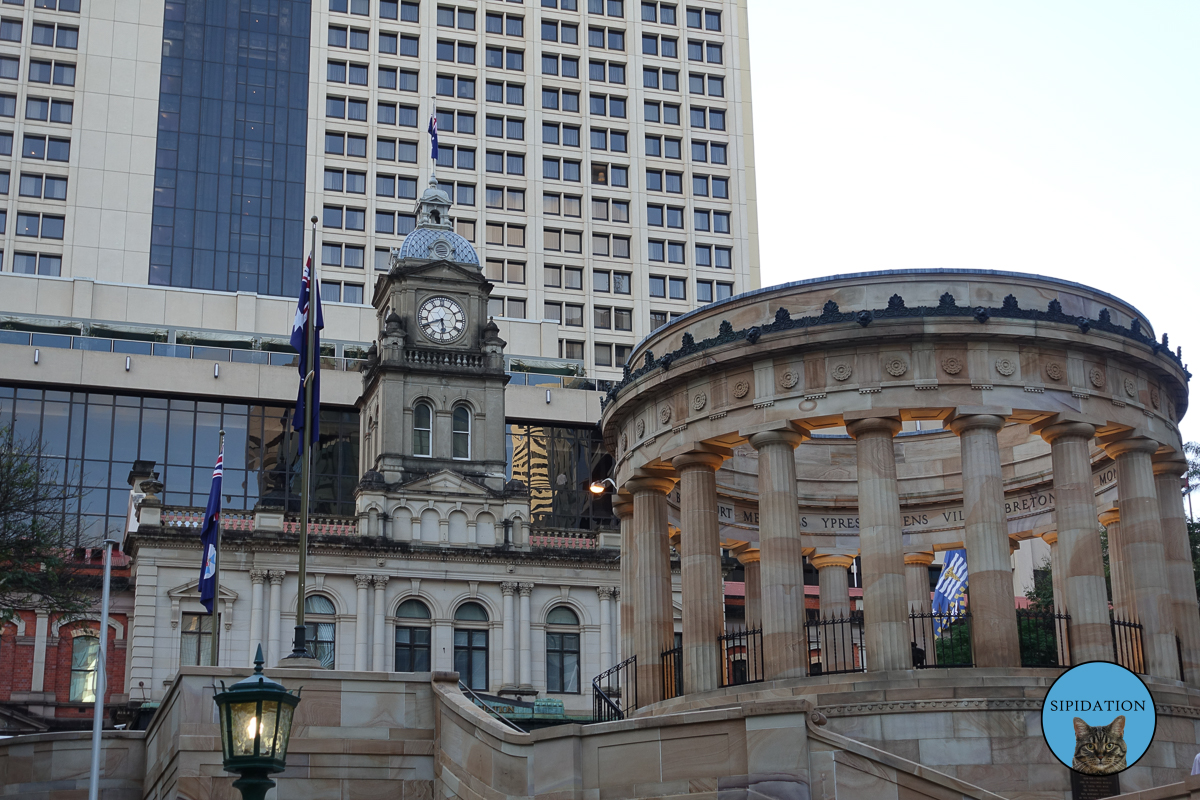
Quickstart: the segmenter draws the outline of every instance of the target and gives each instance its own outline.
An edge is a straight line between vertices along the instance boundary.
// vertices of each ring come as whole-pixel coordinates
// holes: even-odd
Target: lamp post
[[[223,768],[241,777],[232,785],[240,790],[243,800],[263,800],[268,790],[276,785],[267,775],[284,771],[294,712],[301,697],[292,694],[283,686],[263,675],[262,669],[264,661],[260,644],[256,656],[254,674],[226,689],[222,681],[222,691],[215,695],[214,700],[218,708],[223,752]]]

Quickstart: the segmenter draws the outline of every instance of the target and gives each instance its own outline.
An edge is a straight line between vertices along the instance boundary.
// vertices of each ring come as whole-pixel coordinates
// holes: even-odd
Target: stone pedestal
[[[1155,462],[1153,466],[1162,530],[1169,591],[1172,604],[1174,625],[1179,638],[1183,665],[1183,680],[1193,687],[1200,687],[1200,613],[1198,607],[1193,564],[1181,489],[1182,478],[1187,469],[1187,461],[1177,457]]]
[[[1095,432],[1093,425],[1081,422],[1062,422],[1044,428],[1038,432],[1051,446],[1058,554],[1054,569],[1062,568],[1066,613],[1071,614],[1070,637],[1073,664],[1096,660],[1113,661],[1113,646],[1097,521],[1089,448]]]
[[[911,669],[911,634],[907,608],[902,529],[893,440],[902,425],[898,419],[873,417],[848,422],[847,431],[856,441],[861,553],[863,578],[865,639],[868,671]]]
[[[758,432],[749,437],[750,444],[759,452],[759,517],[764,667],[766,681],[807,675],[808,650],[804,614],[804,580],[800,522],[796,492],[795,449],[802,441],[801,433],[791,430]]]
[[[960,437],[965,525],[964,536],[969,574],[969,590],[974,662],[979,667],[1019,667],[1021,663],[1016,621],[1009,539],[1003,492],[1003,475],[997,435],[1005,422],[1004,417],[996,414],[964,414],[951,421],[950,428]]]
[[[632,651],[637,657],[637,685],[639,706],[661,701],[663,692],[662,652],[673,646],[673,614],[666,497],[674,482],[664,477],[642,477],[627,482],[625,487],[634,497],[633,532],[633,546],[631,552]]]
[[[1141,623],[1146,668],[1149,674],[1162,678],[1180,679],[1176,646],[1173,603],[1166,589],[1168,581],[1158,498],[1151,457],[1158,448],[1158,442],[1142,438],[1129,438],[1106,443],[1105,450],[1115,460],[1117,467],[1119,503],[1121,515],[1122,568],[1129,583],[1137,621]]]
[[[697,452],[675,457],[673,464],[680,476],[681,574],[683,611],[682,629],[683,681],[688,693],[714,690],[720,686],[720,657],[718,637],[724,633],[724,603],[715,473],[725,459],[720,454]]]

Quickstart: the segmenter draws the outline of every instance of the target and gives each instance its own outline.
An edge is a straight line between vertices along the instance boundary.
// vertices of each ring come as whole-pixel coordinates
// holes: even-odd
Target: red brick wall
[[[59,632],[57,647],[50,645],[47,649],[45,685],[47,691],[53,691],[59,706],[55,715],[60,718],[71,718],[90,717],[94,710],[91,704],[72,704],[70,698],[70,679],[74,637],[70,631],[83,628],[99,633],[99,621],[89,620],[73,624],[64,625]],[[124,694],[126,660],[125,655],[125,638],[117,639],[118,631],[110,625],[107,658],[107,682],[104,703],[110,703],[113,694]],[[128,622],[124,615],[114,614],[109,618],[128,630]]]

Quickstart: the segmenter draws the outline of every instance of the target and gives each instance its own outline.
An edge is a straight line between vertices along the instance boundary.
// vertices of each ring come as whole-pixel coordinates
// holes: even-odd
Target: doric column
[[[1090,446],[1096,429],[1090,424],[1079,422],[1064,422],[1045,427],[1038,432],[1051,446],[1059,559],[1064,571],[1063,582],[1066,613],[1071,616],[1069,632],[1073,664],[1096,660],[1113,661],[1113,644],[1095,506],[1095,499],[1091,473]]]
[[[372,575],[356,575],[354,579],[356,586],[356,608],[355,631],[354,666],[355,671],[364,671],[368,669],[368,636],[369,630],[368,607],[368,591],[372,582]]]
[[[907,602],[910,618],[912,614],[931,614],[931,596],[928,567],[932,564],[935,555],[931,552],[910,552],[904,554]],[[910,627],[910,636],[914,646],[922,649],[926,666],[936,663],[936,649],[931,619],[914,620]]]
[[[600,605],[600,662],[598,672],[602,672],[613,666],[612,615],[612,601],[616,591],[613,587],[597,587],[597,592]]]
[[[280,657],[281,611],[281,588],[286,572],[281,570],[268,571],[270,608],[268,614],[268,645],[267,666],[277,666]]]
[[[520,611],[520,629],[519,638],[520,648],[519,671],[520,689],[525,690],[532,690],[532,652],[531,629],[531,595],[534,587],[534,583],[519,583]]]
[[[248,658],[252,666],[257,646],[263,643],[262,637],[263,619],[263,586],[267,578],[267,571],[260,569],[251,569],[249,573],[252,585],[251,596],[251,607]]]
[[[514,595],[517,591],[519,585],[515,582],[501,582],[500,586],[502,594],[502,690],[516,689],[516,623],[514,611]]]
[[[853,556],[846,553],[818,553],[810,556],[810,562],[818,570],[819,588],[819,617],[825,621],[850,619],[852,607],[849,595],[849,568],[853,561]],[[859,634],[855,626],[847,623],[838,625],[822,625],[818,627],[819,643],[822,668],[826,672],[856,669],[855,655],[862,642],[857,640]]]
[[[670,479],[661,477],[642,477],[628,481],[624,488],[634,496],[633,529],[630,570],[630,604],[632,608],[632,650],[625,654],[637,656],[637,697],[640,706],[662,700],[662,651],[673,646],[673,614],[666,496],[674,484]]]
[[[386,656],[385,623],[386,610],[385,605],[385,589],[390,577],[385,575],[375,575],[372,579],[374,590],[374,621],[373,644],[373,662],[372,669],[377,672],[386,671]]]
[[[621,549],[620,566],[620,587],[617,613],[620,641],[620,652],[622,660],[631,656],[635,651],[633,640],[634,622],[634,611],[630,600],[634,595],[634,589],[632,585],[632,567],[635,562],[633,535],[633,501],[631,496],[623,493],[614,493],[612,508],[619,521]]]
[[[747,629],[753,629],[760,628],[762,624],[762,599],[760,550],[756,548],[748,548],[738,553],[737,558],[743,566],[744,577],[745,607],[745,620]]]
[[[1126,558],[1122,552],[1122,540],[1120,534],[1120,514],[1118,508],[1112,508],[1098,514],[1098,523],[1106,528],[1108,547],[1109,575],[1113,611],[1116,617],[1128,621],[1132,620],[1134,607],[1127,575]]]
[[[1021,662],[1016,620],[1011,560],[1003,491],[1003,475],[997,434],[1006,421],[1003,416],[991,414],[966,414],[952,419],[950,428],[960,439],[965,524],[964,536],[969,574],[971,627],[975,664],[980,667],[1019,667]]]
[[[902,426],[898,419],[875,417],[847,422],[847,431],[856,441],[865,638],[868,671],[911,669],[911,633],[907,608],[902,529],[893,439]]]
[[[1168,579],[1168,587],[1172,603],[1174,625],[1180,644],[1183,666],[1183,680],[1195,687],[1200,687],[1200,613],[1198,607],[1193,565],[1181,490],[1182,478],[1188,466],[1185,460],[1176,456],[1154,463],[1155,482],[1159,506]]]
[[[807,675],[808,649],[805,626],[803,557],[796,490],[795,449],[804,437],[795,430],[757,432],[749,437],[750,444],[758,451],[761,572],[761,591],[764,671],[766,680],[800,677]]]
[[[1055,614],[1066,614],[1065,597],[1065,585],[1066,565],[1060,561],[1060,555],[1057,530],[1044,533],[1041,537],[1050,547],[1051,553],[1050,557],[1053,601],[1053,610]],[[1056,634],[1060,664],[1067,665],[1074,663],[1071,659],[1069,636],[1061,636]],[[1056,622],[1055,632],[1062,631],[1060,624]]]
[[[1146,438],[1133,437],[1105,443],[1104,450],[1116,461],[1121,518],[1120,531],[1123,576],[1129,585],[1137,620],[1141,625],[1147,673],[1158,677],[1180,679],[1176,649],[1173,602],[1167,590],[1168,582],[1159,504],[1151,457],[1159,446],[1157,442]]]
[[[683,685],[689,693],[716,690],[720,684],[720,658],[718,637],[724,633],[724,601],[715,473],[724,460],[723,455],[707,452],[693,452],[675,458],[672,462],[680,476],[680,515],[682,544],[681,557]]]

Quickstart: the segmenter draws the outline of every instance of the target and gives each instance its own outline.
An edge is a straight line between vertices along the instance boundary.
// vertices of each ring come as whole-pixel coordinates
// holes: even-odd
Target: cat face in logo
[[[1119,715],[1107,726],[1091,726],[1078,717],[1074,718],[1074,725],[1076,736],[1076,744],[1072,769],[1081,773],[1098,775],[1113,774],[1126,769],[1126,744],[1123,738],[1125,719],[1124,715]]]

